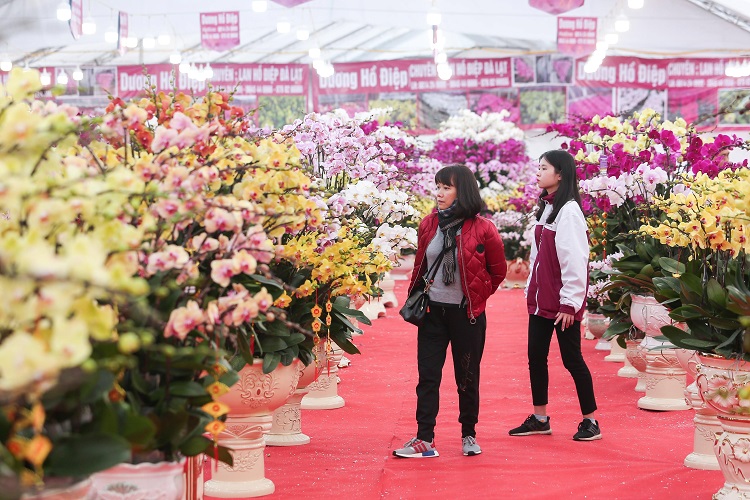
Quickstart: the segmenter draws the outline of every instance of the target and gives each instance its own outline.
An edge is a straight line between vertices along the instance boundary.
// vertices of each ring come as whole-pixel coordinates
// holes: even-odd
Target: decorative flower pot
[[[185,479],[184,475],[185,459],[178,462],[169,462],[128,464],[124,463],[93,475],[91,479],[93,483],[93,498],[98,500],[147,499],[180,500],[185,490]]]
[[[685,399],[695,411],[694,418],[694,429],[693,450],[684,460],[684,466],[691,468],[705,470],[719,470],[719,464],[713,449],[716,434],[722,432],[721,426],[714,410],[706,406],[700,396],[697,383],[694,381],[685,388]],[[699,361],[695,351],[684,349],[676,349],[676,355],[682,367],[693,380],[697,375],[697,365]]]
[[[611,348],[610,342],[603,339],[603,335],[609,326],[609,318],[602,314],[587,312],[586,315],[586,327],[593,337],[598,340],[597,344],[595,347],[596,350],[604,350],[609,351]]]
[[[691,409],[684,396],[686,372],[681,367],[676,355],[674,345],[668,342],[657,341],[653,337],[661,335],[661,327],[675,323],[668,317],[668,310],[651,296],[633,295],[630,310],[630,316],[634,326],[647,334],[642,344],[646,360],[646,395],[639,399],[638,408],[661,411],[674,411]]]
[[[302,398],[301,405],[301,409],[306,410],[335,409],[343,407],[345,403],[344,399],[338,395],[337,389],[338,385],[338,365],[344,352],[339,347],[333,344],[331,353],[326,353],[321,343],[318,347],[318,358],[322,363],[321,372],[317,379],[308,386],[309,390],[307,394]]]
[[[90,498],[93,485],[92,481],[88,479],[72,484],[65,486],[55,486],[55,480],[48,479],[45,484],[45,488],[37,492],[30,493],[25,493],[21,496],[21,500],[80,500]]]
[[[637,392],[645,392],[646,382],[646,376],[645,372],[647,365],[645,354],[645,350],[642,344],[646,339],[639,341],[627,341],[626,357],[636,371],[637,383],[634,389]]]
[[[750,363],[738,360],[730,360],[713,356],[698,354],[699,362],[696,368],[697,373],[696,382],[700,396],[707,407],[715,411],[723,432],[715,436],[714,451],[725,479],[724,486],[712,497],[716,499],[729,499],[750,498],[750,484],[746,478],[750,478],[750,406],[744,403],[750,402],[743,393],[750,383]]]
[[[516,259],[506,261],[507,267],[507,271],[505,279],[503,283],[503,288],[524,288],[530,273],[530,268],[529,261],[518,258]]]
[[[392,277],[390,272],[386,272],[382,280],[377,285],[383,290],[383,294],[380,298],[381,302],[384,307],[398,307],[399,303],[397,298],[394,292],[395,282]]]
[[[309,391],[309,385],[315,381],[322,372],[322,366],[317,359],[307,366],[299,362],[300,376],[297,388],[294,393],[284,405],[275,410],[273,414],[271,430],[265,436],[265,441],[267,446],[294,446],[308,444],[311,438],[301,432],[302,424],[301,401]]]
[[[220,461],[209,482],[205,482],[204,495],[222,498],[242,498],[262,496],[273,493],[275,489],[273,482],[264,476],[264,457],[265,441],[262,433],[270,431],[272,420],[272,412],[284,404],[295,391],[300,374],[297,360],[288,366],[279,365],[269,374],[262,373],[262,360],[255,360],[254,364],[244,367],[240,372],[240,380],[219,400],[230,407],[226,423],[226,430],[219,436],[219,444],[230,449],[234,460],[233,468]]]
[[[373,298],[370,298],[365,301],[363,305],[358,308],[364,315],[371,321],[375,320],[386,315],[385,307],[383,304],[381,297],[377,297]]]
[[[638,378],[638,371],[632,364],[630,360],[631,354],[638,346],[638,342],[634,340],[625,340],[626,345],[624,359],[624,365],[617,371],[617,376],[625,378]]]
[[[416,254],[410,254],[408,255],[403,255],[399,256],[394,268],[390,272],[392,279],[398,281],[405,280],[409,280],[414,267]]]

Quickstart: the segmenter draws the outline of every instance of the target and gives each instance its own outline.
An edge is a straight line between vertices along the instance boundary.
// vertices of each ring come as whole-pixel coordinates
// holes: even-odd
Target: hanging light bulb
[[[64,86],[68,84],[69,79],[67,73],[63,70],[61,70],[57,77],[57,84],[62,85]]]
[[[442,16],[440,12],[434,11],[429,11],[426,17],[427,23],[427,24],[431,26],[438,26],[440,25],[442,20]]]
[[[189,74],[191,66],[189,62],[183,60],[179,65],[178,68],[179,72],[185,74]]]
[[[643,7],[644,5],[644,0],[628,0],[628,7],[632,9],[639,9]]]
[[[335,68],[333,66],[330,62],[323,62],[317,69],[318,75],[323,78],[327,78],[332,76],[335,72]]]
[[[105,31],[104,36],[105,42],[110,44],[114,44],[118,42],[119,36],[117,29],[111,26]]]
[[[177,52],[175,52],[170,55],[169,59],[170,63],[174,65],[178,65],[181,64],[182,58],[181,53]]]
[[[49,86],[51,83],[51,76],[49,72],[45,68],[40,74],[40,83],[44,86]]]
[[[447,57],[446,53],[442,52],[440,52],[435,55],[434,61],[436,64],[440,64],[447,63]]]
[[[93,18],[89,16],[83,22],[81,26],[82,33],[85,35],[91,35],[96,34],[97,26]]]
[[[7,54],[4,54],[0,59],[0,70],[6,72],[8,72],[12,70],[13,64],[10,58]]]
[[[325,61],[321,59],[315,59],[312,64],[313,68],[317,71],[320,72],[321,68],[325,65]]]
[[[276,27],[278,33],[285,34],[290,32],[291,30],[291,25],[292,24],[287,21],[284,20],[277,22]]]
[[[57,19],[64,22],[70,21],[72,16],[71,10],[70,6],[68,2],[62,1],[58,6],[56,11]]]
[[[304,41],[309,39],[310,34],[309,30],[303,28],[297,30],[296,35],[297,39],[301,41]]]
[[[125,37],[122,42],[125,47],[130,48],[136,48],[138,45],[138,38],[136,37]]]
[[[210,79],[213,78],[214,74],[213,70],[209,63],[208,63],[204,66],[203,71],[206,77],[206,79]]]
[[[313,47],[309,49],[308,53],[310,58],[313,59],[319,59],[321,56],[321,52],[320,48],[316,47]]]
[[[266,12],[268,7],[268,3],[267,0],[253,0],[251,6],[253,11],[261,13],[262,12]]]
[[[158,44],[163,46],[168,45],[171,43],[171,36],[168,34],[162,34],[158,35],[157,40]]]
[[[452,76],[452,69],[447,62],[443,63],[437,65],[437,69],[438,77],[443,80],[449,80]]]
[[[620,32],[618,33],[623,33],[629,31],[630,23],[626,16],[620,15],[615,22],[615,31]]]
[[[76,69],[72,72],[72,76],[73,80],[78,81],[84,80],[83,79],[83,73],[80,67],[76,67]]]
[[[153,37],[149,36],[142,38],[142,44],[143,48],[147,49],[151,49],[155,47],[156,45],[156,39]]]

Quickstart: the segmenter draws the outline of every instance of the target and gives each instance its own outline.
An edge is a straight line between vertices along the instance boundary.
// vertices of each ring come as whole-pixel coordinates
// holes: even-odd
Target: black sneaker
[[[590,441],[602,439],[602,435],[598,424],[588,419],[584,419],[578,426],[578,432],[573,436],[573,440],[580,441]]]
[[[527,418],[522,425],[509,431],[509,435],[514,436],[525,436],[539,434],[548,435],[552,433],[550,426],[550,417],[547,417],[546,422],[541,422],[532,414],[527,417]]]

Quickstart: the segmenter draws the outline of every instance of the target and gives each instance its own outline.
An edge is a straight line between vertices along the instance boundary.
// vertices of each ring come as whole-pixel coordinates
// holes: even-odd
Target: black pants
[[[457,386],[459,403],[459,421],[462,426],[462,437],[475,435],[475,426],[478,421],[479,399],[480,364],[485,344],[486,318],[484,313],[477,317],[475,324],[470,324],[465,307],[444,307],[431,304],[424,323],[418,330],[418,365],[419,381],[416,389],[417,397],[416,419],[418,424],[417,438],[427,441],[434,440],[434,429],[439,408],[439,392],[448,344],[451,344],[455,378]]]
[[[549,319],[534,315],[530,315],[528,333],[528,353],[530,377],[533,402],[533,406],[542,406],[548,404],[548,392],[549,378],[547,361],[553,330],[556,331],[562,359],[564,366],[571,374],[575,384],[582,415],[593,413],[597,408],[594,393],[592,377],[581,352],[581,345],[580,322],[576,321],[563,332],[560,325],[554,325],[554,319]]]

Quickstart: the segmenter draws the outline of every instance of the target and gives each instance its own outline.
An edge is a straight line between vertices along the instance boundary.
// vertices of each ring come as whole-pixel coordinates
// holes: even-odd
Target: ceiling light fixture
[[[113,27],[108,27],[104,34],[105,43],[114,44],[118,42],[119,36],[117,29]]]
[[[51,83],[51,76],[49,72],[45,68],[40,74],[40,82],[42,86],[49,86]]]
[[[0,61],[0,70],[5,72],[9,72],[12,70],[13,64],[11,60],[7,56],[3,56],[1,60]]]
[[[256,12],[263,13],[261,12],[266,12],[268,8],[268,4],[267,0],[253,0],[251,6],[253,11]]]
[[[320,48],[316,47],[313,47],[309,49],[308,53],[310,58],[313,59],[319,59],[321,56],[321,52]]]
[[[447,63],[442,63],[437,65],[437,69],[438,77],[442,80],[446,81],[450,79],[453,75],[451,66]]]
[[[76,69],[72,72],[72,76],[73,80],[78,81],[84,80],[83,79],[83,73],[80,67],[76,67]]]
[[[142,40],[142,44],[143,48],[148,49],[153,49],[156,45],[156,41],[154,37],[144,37]]]
[[[67,74],[65,70],[61,70],[59,74],[57,76],[57,84],[62,85],[64,86],[68,84],[69,79]]]
[[[427,24],[433,26],[438,26],[440,25],[442,20],[442,16],[440,12],[434,11],[429,11],[426,17],[427,21]]]
[[[285,34],[290,32],[291,30],[291,23],[287,21],[282,20],[282,21],[277,22],[276,27],[278,33]]]
[[[309,30],[305,29],[298,29],[296,33],[297,40],[304,41],[308,39],[309,39],[310,34]]]
[[[644,0],[628,0],[628,7],[632,9],[639,9],[644,7]]]
[[[56,11],[57,19],[64,22],[70,21],[72,16],[71,10],[70,6],[68,2],[62,1],[58,6]]]
[[[97,26],[93,18],[87,17],[83,22],[81,26],[82,33],[85,35],[94,35],[97,30]]]
[[[177,52],[173,52],[169,57],[169,60],[171,64],[175,65],[179,65],[181,63],[182,59],[181,53]]]
[[[628,31],[630,27],[630,23],[628,19],[624,15],[620,15],[616,20],[614,25],[617,32],[623,33]]]

